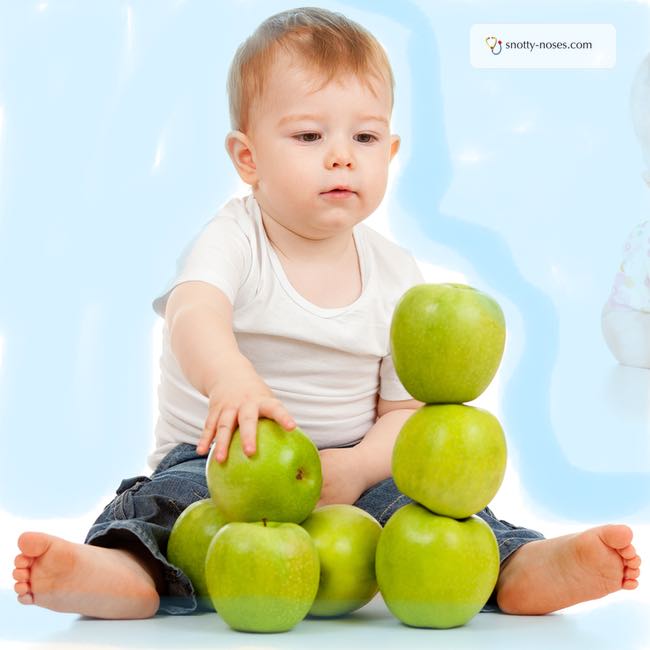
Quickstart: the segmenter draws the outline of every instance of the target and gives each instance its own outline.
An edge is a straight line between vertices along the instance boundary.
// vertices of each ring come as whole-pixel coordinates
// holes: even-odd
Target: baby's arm
[[[364,491],[392,475],[392,453],[395,441],[404,423],[422,403],[415,400],[391,401],[379,399],[377,413],[377,420],[364,437],[356,446],[348,448],[334,448],[322,449],[320,453],[323,475],[323,483],[320,500],[318,506],[339,503],[353,504]]]
[[[243,450],[249,456],[255,452],[257,419],[262,416],[272,418],[287,430],[295,428],[295,423],[285,408],[259,376],[250,362],[240,353],[232,328],[232,305],[224,293],[208,283],[196,281],[182,283],[173,289],[166,306],[165,318],[169,331],[171,348],[187,380],[209,400],[208,414],[197,450],[199,454],[206,454],[216,435],[216,456],[219,461],[225,460],[233,432],[239,423]]]
[[[362,470],[368,485],[373,485],[391,476],[392,451],[397,437],[404,423],[423,403],[416,400],[389,401],[379,398],[378,402],[376,422],[356,447],[362,458]]]

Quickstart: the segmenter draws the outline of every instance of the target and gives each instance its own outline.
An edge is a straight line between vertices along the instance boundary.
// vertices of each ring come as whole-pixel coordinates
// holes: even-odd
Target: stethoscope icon
[[[492,52],[493,55],[499,55],[502,50],[502,41],[493,36],[485,38],[485,42]]]

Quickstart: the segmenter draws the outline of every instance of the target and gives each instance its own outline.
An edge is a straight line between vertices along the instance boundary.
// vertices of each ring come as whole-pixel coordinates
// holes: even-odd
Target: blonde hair
[[[355,75],[374,93],[370,77],[389,83],[391,94],[391,109],[393,103],[394,79],[388,58],[383,48],[373,35],[361,26],[343,15],[320,8],[304,7],[281,12],[270,17],[260,24],[253,34],[240,45],[235,54],[228,75],[227,88],[229,99],[231,128],[247,133],[252,103],[263,95],[265,78],[274,62],[276,53],[281,49],[295,56],[324,77],[323,87],[341,72]]]

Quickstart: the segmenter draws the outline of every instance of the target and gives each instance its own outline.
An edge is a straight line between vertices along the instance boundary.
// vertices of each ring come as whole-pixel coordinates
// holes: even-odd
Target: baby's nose
[[[348,146],[338,143],[340,144],[333,144],[328,151],[326,155],[326,167],[329,169],[339,167],[347,167],[352,168],[354,164],[353,156]]]

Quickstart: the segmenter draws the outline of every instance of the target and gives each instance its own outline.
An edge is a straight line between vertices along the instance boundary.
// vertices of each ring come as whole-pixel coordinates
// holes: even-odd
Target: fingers
[[[226,460],[237,417],[237,408],[229,407],[223,410],[220,415],[217,427],[215,447],[215,457],[219,463]]]
[[[208,452],[210,445],[216,434],[216,427],[220,413],[220,409],[216,408],[210,408],[201,437],[197,445],[197,453],[201,455],[205,454]]]
[[[274,420],[287,431],[290,431],[296,428],[296,423],[282,403],[276,399],[269,399],[261,403],[259,409],[259,415],[267,417]]]
[[[243,402],[239,407],[231,406],[222,408],[214,407],[209,412],[202,435],[197,446],[197,453],[202,454],[206,453],[214,439],[215,443],[214,457],[219,462],[224,462],[227,458],[228,452],[235,429],[239,426],[242,448],[245,454],[250,457],[256,452],[257,424],[259,417],[266,417],[274,420],[288,432],[296,428],[295,422],[281,402],[273,397],[259,402],[251,400]]]
[[[256,442],[257,424],[259,413],[259,409],[257,404],[253,402],[245,402],[241,408],[238,417],[242,448],[245,454],[249,457],[255,453],[256,449]]]

